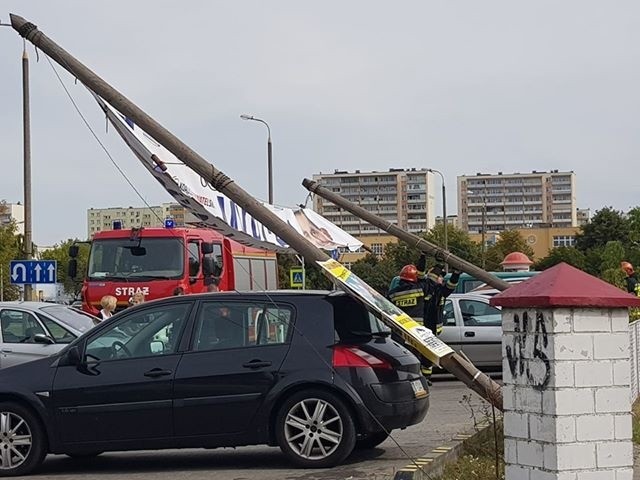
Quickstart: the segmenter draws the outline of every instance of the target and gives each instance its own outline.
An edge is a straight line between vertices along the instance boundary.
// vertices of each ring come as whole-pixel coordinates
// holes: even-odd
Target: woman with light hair
[[[106,295],[101,298],[100,304],[102,308],[99,313],[98,317],[102,321],[106,320],[112,316],[116,308],[117,302],[117,298],[111,295]]]
[[[134,306],[145,302],[145,294],[139,291],[138,290],[129,300],[129,306]]]

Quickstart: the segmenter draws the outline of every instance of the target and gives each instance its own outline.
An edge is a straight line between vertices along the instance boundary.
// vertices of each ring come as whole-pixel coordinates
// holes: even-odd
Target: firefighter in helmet
[[[404,265],[399,274],[397,282],[392,286],[387,295],[390,301],[421,325],[424,324],[425,304],[425,298],[428,293],[428,284],[423,275],[419,275],[418,267],[412,264]],[[432,367],[431,363],[418,353],[414,351],[414,354],[420,358],[421,364],[421,370],[431,385],[430,376]],[[394,334],[392,338],[398,342],[403,343],[402,338]]]
[[[457,285],[459,272],[453,272],[451,278],[444,284],[442,274],[443,267],[439,265],[432,267],[425,276],[426,256],[422,255],[417,265],[405,265],[401,270],[398,283],[389,290],[388,297],[392,302],[415,320],[429,328],[435,335],[441,335],[443,323],[443,311],[445,300]],[[422,372],[429,380],[432,373],[432,364],[422,357]]]
[[[392,303],[401,309],[408,315],[423,324],[426,290],[426,283],[424,278],[418,278],[418,268],[412,264],[403,266],[400,272],[398,284],[389,291],[388,296]]]
[[[640,283],[635,272],[632,264],[624,260],[621,264],[621,269],[625,272],[626,276],[626,287],[628,292],[640,297]]]

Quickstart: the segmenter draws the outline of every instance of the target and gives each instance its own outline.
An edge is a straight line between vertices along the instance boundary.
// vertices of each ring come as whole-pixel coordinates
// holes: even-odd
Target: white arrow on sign
[[[35,265],[34,269],[36,277],[36,283],[39,283],[40,281],[40,275],[42,268],[39,263]]]
[[[55,278],[55,268],[53,264],[50,264],[48,268],[47,268],[49,275],[49,282],[54,282]]]
[[[19,278],[21,278],[21,281],[26,281],[26,266],[23,264],[17,263],[13,265],[12,271],[12,275],[11,275],[14,282]],[[18,274],[19,269],[23,270],[22,271],[22,275]]]

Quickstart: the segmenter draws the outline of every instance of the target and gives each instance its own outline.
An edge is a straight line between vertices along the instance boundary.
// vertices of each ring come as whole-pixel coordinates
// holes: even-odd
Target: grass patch
[[[500,420],[496,425],[494,433],[494,428],[490,428],[485,430],[480,434],[469,440],[464,442],[463,453],[460,457],[457,462],[446,466],[442,475],[438,480],[493,480],[504,479],[504,443],[503,426]],[[496,476],[496,454],[498,461],[498,473]],[[495,446],[495,436],[497,436],[497,453]]]
[[[632,438],[634,444],[640,444],[640,400],[637,400],[632,407],[632,433],[633,431]]]

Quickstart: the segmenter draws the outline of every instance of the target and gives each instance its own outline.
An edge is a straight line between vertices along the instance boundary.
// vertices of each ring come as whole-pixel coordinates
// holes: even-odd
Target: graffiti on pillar
[[[506,352],[509,369],[514,379],[525,377],[530,385],[537,390],[545,390],[550,380],[550,363],[546,351],[548,344],[548,336],[543,313],[539,311],[536,314],[535,322],[531,322],[527,310],[521,316],[517,313],[513,314],[514,326],[514,333],[511,345],[506,345]]]

